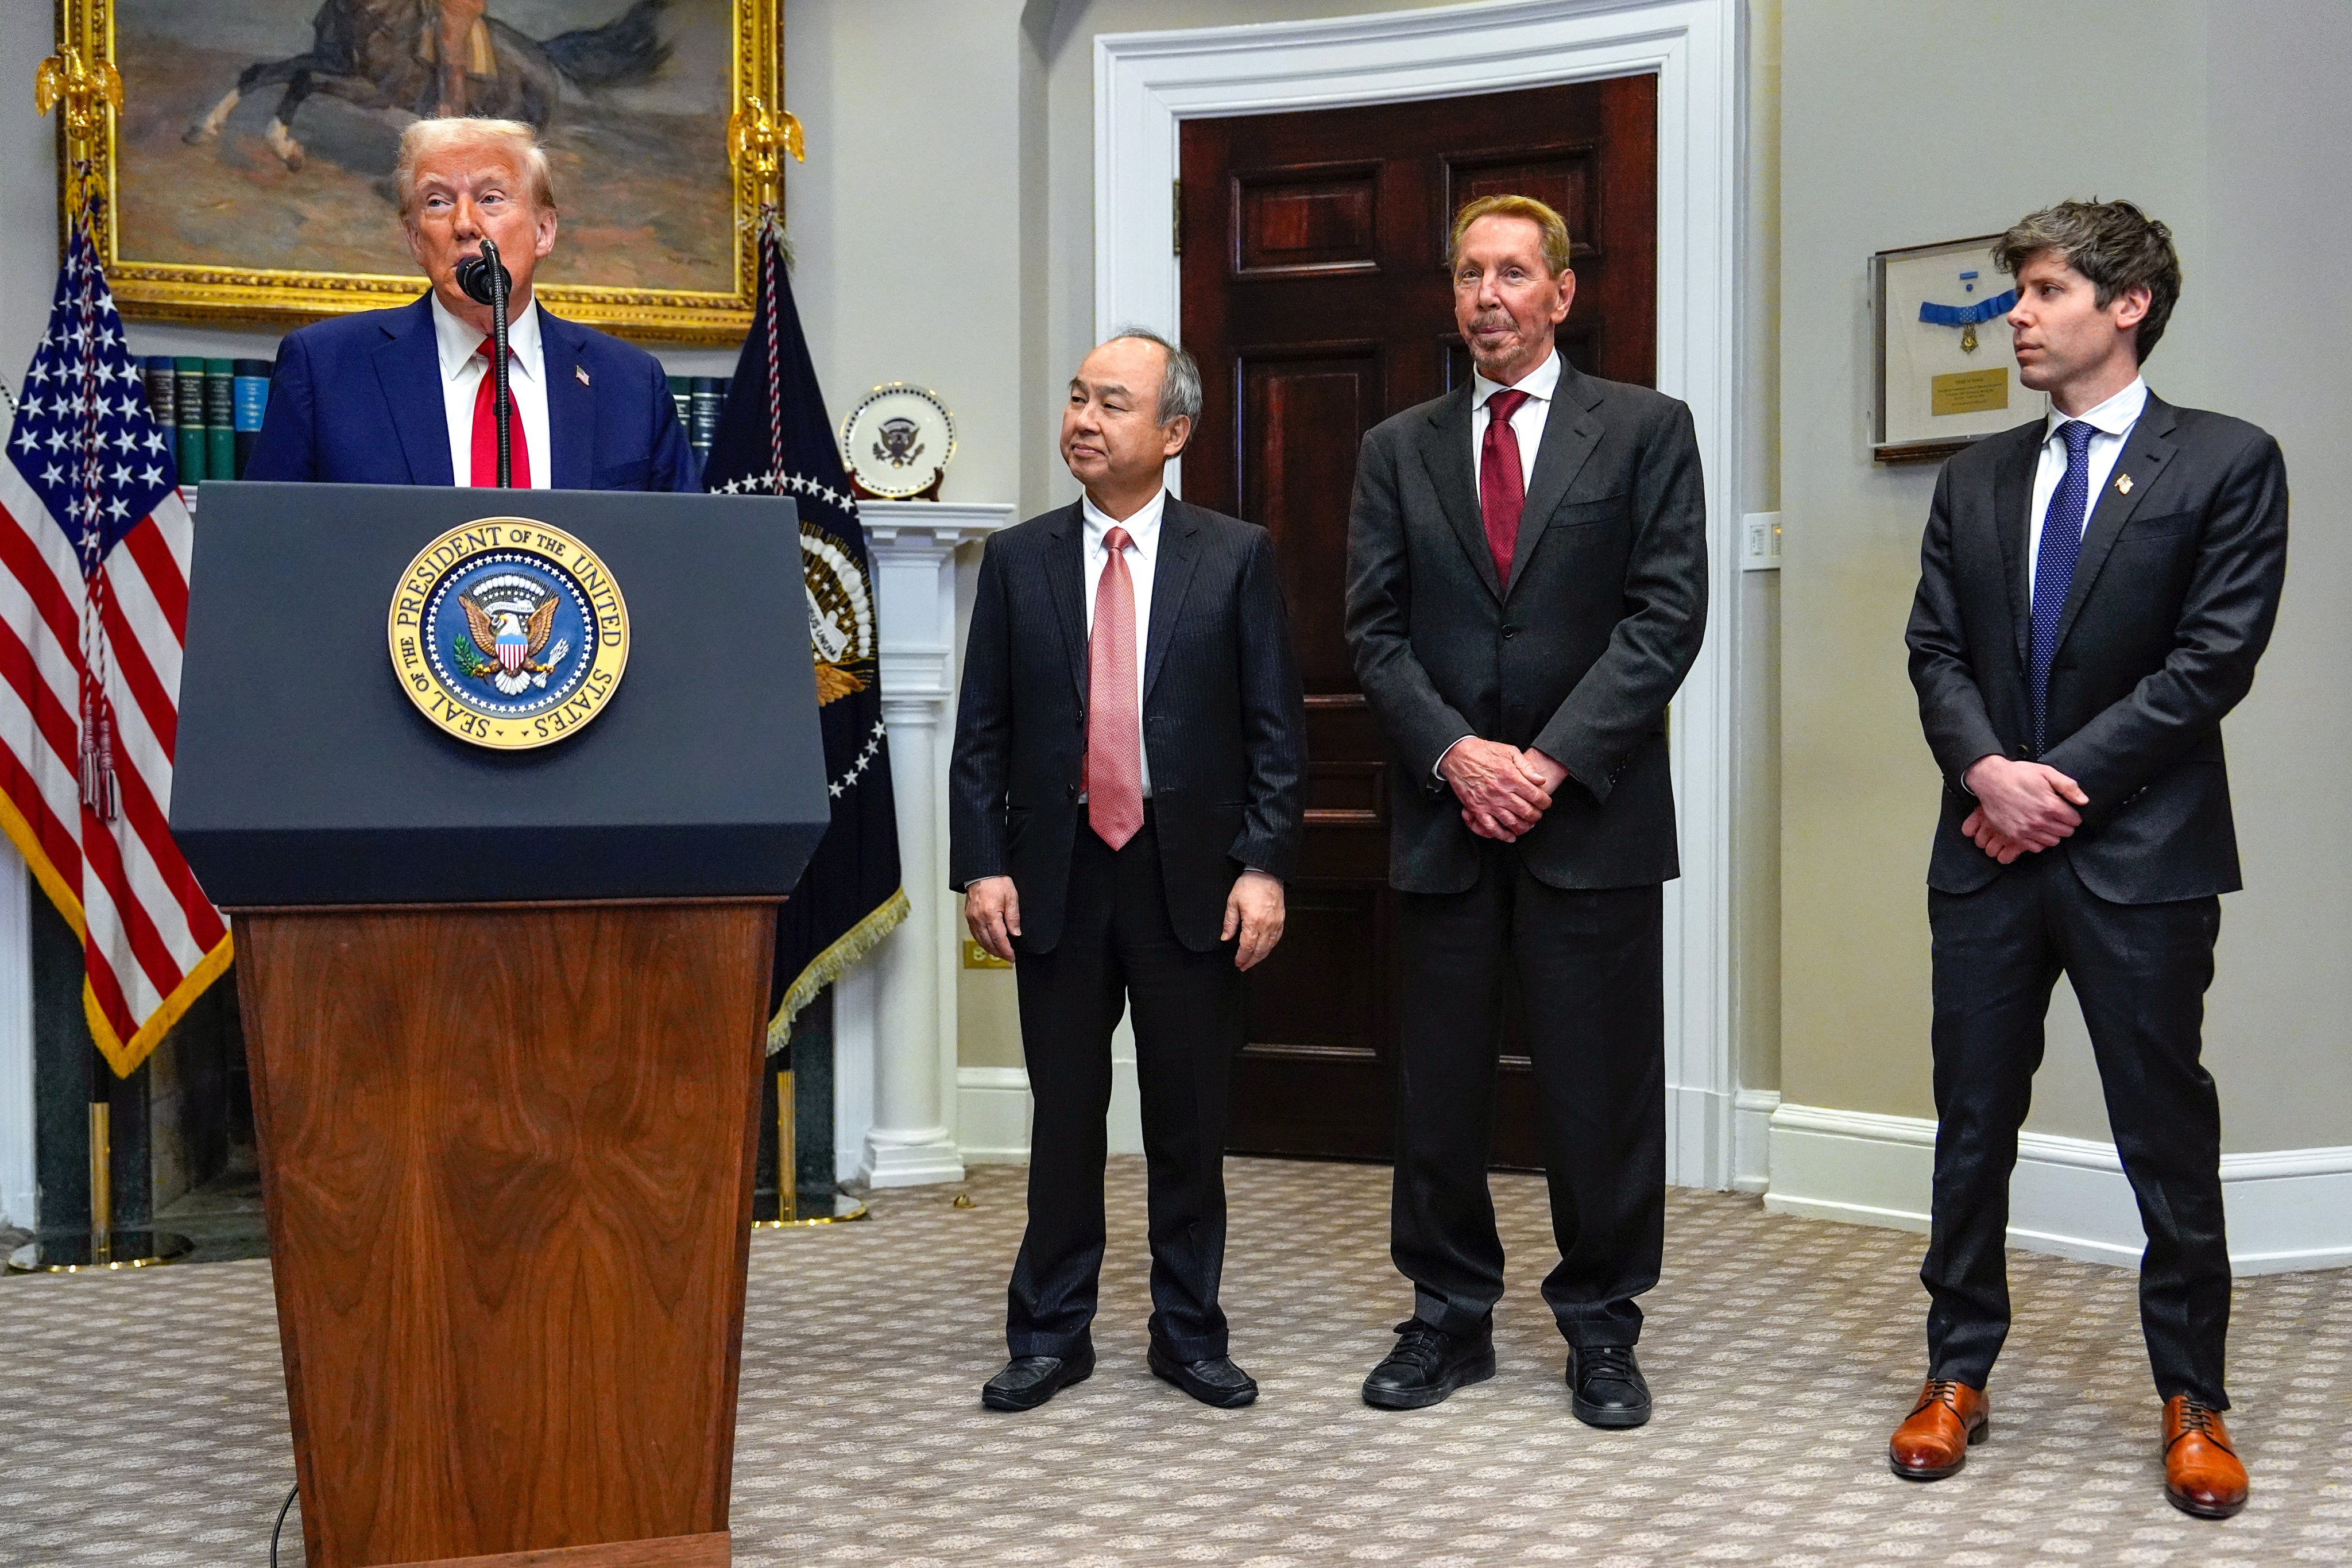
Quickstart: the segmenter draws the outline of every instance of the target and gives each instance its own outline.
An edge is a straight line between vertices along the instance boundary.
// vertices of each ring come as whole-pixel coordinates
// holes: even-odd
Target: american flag
[[[172,839],[167,824],[193,521],[178,492],[172,434],[155,423],[85,225],[74,224],[46,336],[31,361],[0,465],[0,821],[54,903],[84,940],[86,1017],[96,1042],[118,1073],[130,1074],[230,958],[229,935]]]

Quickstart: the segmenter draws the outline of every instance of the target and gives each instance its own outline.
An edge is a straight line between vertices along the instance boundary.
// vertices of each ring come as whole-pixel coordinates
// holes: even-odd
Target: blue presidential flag
[[[784,1045],[794,1015],[906,917],[908,906],[902,886],[892,786],[878,685],[876,607],[866,538],[792,298],[780,236],[772,216],[761,228],[760,287],[751,330],[741,350],[704,472],[705,486],[716,493],[789,496],[797,502],[806,601],[831,803],[831,825],[779,917],[770,1050]]]

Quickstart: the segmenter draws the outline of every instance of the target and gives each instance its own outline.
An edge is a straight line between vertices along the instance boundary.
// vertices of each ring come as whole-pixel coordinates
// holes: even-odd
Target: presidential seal
[[[502,750],[541,747],[572,733],[602,712],[620,682],[628,653],[629,622],[620,589],[604,562],[580,540],[558,528],[524,517],[481,518],[448,531],[421,550],[399,580],[388,619],[389,647],[395,673],[411,700],[437,727],[474,744]]]

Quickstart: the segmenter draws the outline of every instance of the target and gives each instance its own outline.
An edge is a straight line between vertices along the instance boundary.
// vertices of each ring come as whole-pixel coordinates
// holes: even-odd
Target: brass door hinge
[[[1181,256],[1183,246],[1183,207],[1181,181],[1179,179],[1171,182],[1171,234],[1172,254]]]

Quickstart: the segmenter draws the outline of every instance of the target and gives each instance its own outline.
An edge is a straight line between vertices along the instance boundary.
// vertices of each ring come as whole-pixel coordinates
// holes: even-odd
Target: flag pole
[[[42,1235],[10,1253],[6,1271],[17,1273],[136,1270],[184,1258],[194,1247],[186,1237],[151,1229],[117,1230],[114,1224],[110,1087],[116,1074],[93,1041],[88,1055],[87,1144],[89,1214],[87,1232]],[[96,242],[89,182],[97,146],[105,134],[109,115],[120,112],[123,99],[121,79],[113,65],[95,50],[84,52],[89,26],[61,15],[59,48],[37,67],[35,88],[36,108],[44,118],[58,107],[67,146],[68,222],[80,225]],[[105,821],[115,817],[110,724],[103,711],[103,643],[92,663],[101,683],[95,702],[86,688],[80,718],[83,728],[81,781],[84,807]]]
[[[747,95],[730,118],[726,131],[732,159],[747,179],[752,197],[753,233],[763,267],[777,249],[769,244],[771,225],[777,225],[782,155],[804,162],[804,136],[798,118],[780,106],[772,111],[757,92]],[[867,1206],[855,1196],[838,1191],[812,1194],[810,1202],[803,1202],[798,1185],[795,1079],[789,1041],[778,1051],[782,1062],[777,1071],[777,1213],[774,1218],[754,1220],[754,1228],[779,1228],[849,1222],[867,1218]],[[782,438],[773,417],[770,424],[772,443]],[[771,473],[782,466],[780,455],[772,461]],[[766,297],[774,299],[772,279]]]

